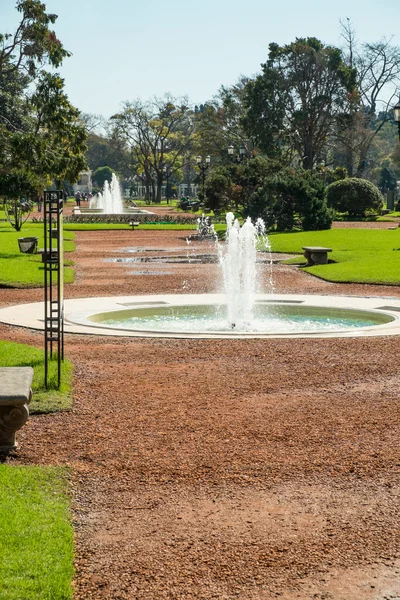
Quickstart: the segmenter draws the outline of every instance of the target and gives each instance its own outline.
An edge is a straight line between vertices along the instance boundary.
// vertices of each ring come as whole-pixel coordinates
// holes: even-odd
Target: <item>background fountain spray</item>
[[[106,180],[104,184],[103,191],[92,198],[89,207],[92,209],[102,209],[105,214],[119,214],[123,213],[123,204],[120,186],[118,179],[114,173],[112,173],[111,184]]]

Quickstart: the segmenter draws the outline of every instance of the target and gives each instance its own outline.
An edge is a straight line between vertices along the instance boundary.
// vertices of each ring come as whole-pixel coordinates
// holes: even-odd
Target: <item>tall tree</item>
[[[347,18],[347,22],[341,22],[342,34],[345,44],[344,54],[347,64],[357,72],[357,96],[350,97],[347,111],[343,114],[337,133],[337,140],[339,144],[336,154],[337,161],[347,168],[350,176],[363,177],[367,172],[369,151],[376,136],[388,121],[392,120],[392,107],[394,98],[398,97],[400,85],[400,47],[393,45],[390,40],[384,38],[378,42],[359,44],[351,23]]]
[[[38,0],[19,0],[16,6],[21,15],[21,19],[14,34],[0,34],[0,173],[10,173],[21,174],[29,179],[37,189],[45,184],[46,180],[53,179],[60,180],[67,179],[74,180],[85,165],[85,145],[86,133],[78,111],[69,101],[63,89],[63,81],[56,72],[44,70],[47,64],[52,69],[59,66],[64,58],[69,55],[50,27],[56,21],[56,15],[46,13],[46,6]]]
[[[161,191],[167,165],[172,171],[181,167],[183,158],[191,143],[194,131],[192,113],[185,98],[181,99],[172,98],[168,93],[164,98],[155,98],[147,103],[140,100],[125,103],[122,112],[112,117],[113,129],[113,137],[124,146],[128,145],[131,151],[132,162],[138,175],[142,177],[148,187],[152,187],[153,199],[157,202],[161,202]]]
[[[231,145],[238,149],[242,143],[247,142],[247,148],[250,155],[252,145],[243,129],[242,122],[244,114],[244,100],[248,78],[241,76],[235,84],[228,87],[222,86],[213,99],[195,108],[195,117],[196,130],[194,147],[196,152],[203,156],[209,155],[213,157],[213,164],[226,160],[228,156],[227,149]]]
[[[267,62],[262,65],[262,73],[248,84],[245,100],[246,112],[243,122],[246,130],[263,152],[271,156],[286,155],[291,161],[296,155],[305,169],[312,169],[315,164],[320,161],[327,146],[327,140],[339,117],[345,109],[348,97],[355,87],[356,78],[354,69],[345,65],[340,49],[330,46],[326,46],[316,38],[299,38],[291,44],[283,46],[273,43],[269,45],[269,54]]]
[[[14,34],[6,33],[0,35],[0,72],[4,76],[17,72],[26,74],[33,80],[43,65],[47,63],[56,68],[60,66],[64,58],[70,55],[50,27],[57,20],[57,15],[46,13],[46,5],[39,0],[17,0],[16,9],[21,15],[21,19]]]

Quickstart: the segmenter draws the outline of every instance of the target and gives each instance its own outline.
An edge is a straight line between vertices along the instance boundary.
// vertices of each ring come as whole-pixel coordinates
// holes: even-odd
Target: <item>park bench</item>
[[[58,259],[58,251],[53,249],[52,251],[48,250],[47,249],[46,253],[44,249],[39,249],[37,252],[38,255],[41,255],[41,259],[42,263],[57,263]]]
[[[303,246],[302,248],[304,251],[304,255],[307,260],[307,266],[311,266],[324,264],[328,264],[328,254],[333,249],[324,247],[316,246]]]
[[[140,224],[140,222],[132,221],[130,221],[129,224],[131,227],[133,231],[134,229],[134,228],[139,226]]]
[[[31,389],[33,377],[33,369],[30,367],[0,367],[0,452],[8,452],[16,449],[15,434],[27,421],[29,414],[28,404],[30,403],[32,395]]]

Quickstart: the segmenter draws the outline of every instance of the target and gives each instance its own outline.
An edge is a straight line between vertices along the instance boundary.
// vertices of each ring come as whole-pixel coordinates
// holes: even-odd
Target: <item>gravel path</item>
[[[67,464],[71,467],[77,547],[75,600],[122,599],[291,599],[378,600],[400,597],[400,562],[399,339],[395,337],[297,340],[187,340],[127,339],[66,335],[65,354],[75,365],[75,394],[73,411],[49,416],[33,416],[19,434],[20,450],[12,462],[27,464]],[[111,257],[184,255],[193,256],[198,252],[213,252],[207,242],[187,244],[184,232],[133,231],[77,232],[76,281],[65,289],[66,298],[154,293],[186,293],[215,292],[216,264],[137,263],[130,266],[103,260]],[[321,281],[291,266],[273,265],[276,291],[400,297],[398,287],[336,285]],[[0,324],[1,338],[42,346],[42,334]],[[0,290],[0,306],[43,299],[41,290]],[[126,250],[140,247],[139,254]]]

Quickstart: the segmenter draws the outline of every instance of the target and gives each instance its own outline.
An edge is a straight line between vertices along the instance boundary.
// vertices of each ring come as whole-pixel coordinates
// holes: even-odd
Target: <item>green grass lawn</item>
[[[68,485],[68,470],[59,468],[28,467],[0,465],[0,600],[67,600],[72,598],[71,582],[73,575],[73,532],[71,523],[70,504]]]
[[[44,276],[44,270],[40,255],[35,255],[20,253],[18,243],[18,238],[23,237],[38,237],[38,247],[43,248],[44,244],[43,227],[43,223],[29,223],[25,224],[20,232],[15,231],[9,223],[0,223],[0,286],[11,287],[39,287],[43,286]],[[66,252],[74,250],[75,246],[73,232],[64,232],[64,249]],[[65,283],[70,283],[73,281],[74,273],[73,269],[66,267],[64,271],[64,279]]]
[[[49,361],[48,386],[47,390],[44,385],[44,350],[23,344],[3,341],[0,340],[0,367],[31,366],[34,370],[34,375],[32,387],[33,397],[29,407],[30,414],[45,413],[68,409],[72,407],[72,388],[73,368],[71,363],[66,360],[62,363],[61,380],[61,384],[60,389],[57,389],[57,360]]]
[[[393,230],[349,229],[334,229],[323,231],[291,233],[287,234],[271,234],[269,238],[273,252],[303,253],[302,246],[323,246],[333,248],[328,258],[335,263],[304,268],[306,271],[316,276],[332,282],[352,283],[357,282],[362,283],[400,285],[400,227]]]

